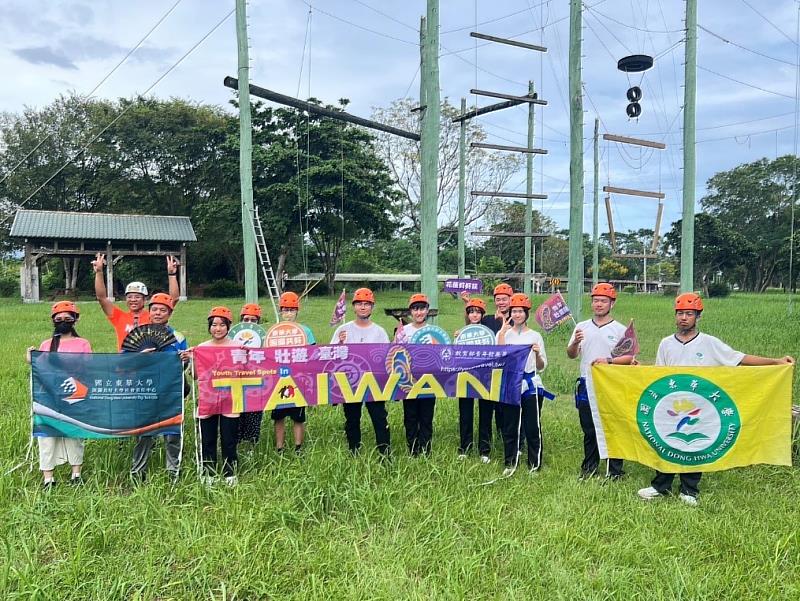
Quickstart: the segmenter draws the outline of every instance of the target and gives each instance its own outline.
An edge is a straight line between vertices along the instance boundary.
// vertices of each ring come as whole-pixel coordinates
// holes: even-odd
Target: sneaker
[[[302,454],[302,445],[295,445],[294,452],[296,456],[300,457]]]
[[[698,501],[697,497],[688,494],[680,493],[679,495],[679,499],[686,504],[692,506],[698,506]]]
[[[540,469],[540,466],[529,466],[529,474],[534,475],[534,474],[538,474]]]
[[[277,447],[276,450],[277,455],[281,457],[284,455],[284,451],[285,451],[284,447]]]
[[[638,495],[641,499],[646,500],[650,500],[662,497],[664,495],[651,486],[649,487],[643,488],[638,491]]]
[[[459,454],[457,458],[458,461],[464,461],[467,459],[467,455],[465,454]]]
[[[480,461],[484,464],[489,464],[491,461],[490,457],[487,455],[481,455],[480,457]]]
[[[57,484],[55,480],[48,480],[43,482],[43,488],[45,492],[48,492],[55,488]]]
[[[622,480],[624,476],[624,474],[610,474],[605,477],[606,481],[612,482],[616,482]]]
[[[511,467],[508,467],[503,470],[502,476],[504,477],[508,477],[512,476],[515,472],[515,468]]]
[[[208,487],[214,486],[218,480],[216,476],[209,474],[201,476],[201,483]]]
[[[233,475],[234,476],[229,476],[225,477],[225,481],[226,485],[230,487],[234,487],[238,484],[238,480],[237,476]]]
[[[81,475],[74,475],[76,476],[72,476],[69,482],[70,486],[81,486],[85,483]]]
[[[597,475],[597,468],[589,470],[581,470],[577,480],[584,481],[588,480]]]

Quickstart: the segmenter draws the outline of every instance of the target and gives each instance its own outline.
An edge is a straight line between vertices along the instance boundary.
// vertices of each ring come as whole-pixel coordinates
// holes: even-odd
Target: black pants
[[[680,492],[693,497],[699,496],[699,483],[702,476],[701,472],[694,473],[682,473],[679,475],[680,479]],[[663,494],[671,492],[672,484],[676,474],[657,471],[650,485],[659,492]]]
[[[224,476],[233,476],[238,459],[237,450],[239,417],[232,418],[221,415],[214,415],[200,419],[200,429],[202,442],[201,447],[201,458],[205,473],[213,474],[217,472],[217,449],[218,431],[221,445],[223,459],[222,472]]]
[[[583,433],[583,438],[584,458],[580,468],[582,473],[589,473],[596,472],[599,466],[600,458],[596,435],[596,431],[590,406],[588,402],[578,402],[577,407],[580,423]],[[624,474],[623,465],[623,460],[609,458],[608,463],[607,477],[620,477]]]
[[[495,407],[498,403],[478,398],[478,450],[480,455],[489,456],[492,440],[492,417],[495,412]],[[460,435],[459,454],[467,454],[473,446],[474,420],[474,405],[475,399],[462,397],[459,401],[459,427]]]
[[[240,414],[238,425],[238,442],[245,442],[258,443],[260,436],[263,411],[255,411],[253,412],[245,412]]]
[[[353,453],[361,447],[361,429],[360,425],[362,408],[365,404],[375,430],[376,448],[382,454],[388,454],[390,447],[390,435],[387,417],[387,410],[384,402],[368,402],[364,403],[344,403],[345,425],[345,431],[349,448]]]
[[[539,469],[542,462],[542,441],[540,417],[543,399],[544,398],[534,394],[522,396],[520,407],[508,404],[503,406],[503,426],[504,462],[506,467],[516,467],[517,454],[520,449],[521,433],[527,442],[527,464],[529,469]]]
[[[403,400],[404,423],[409,454],[416,456],[422,453],[429,456],[431,452],[435,403],[435,398],[419,398]]]

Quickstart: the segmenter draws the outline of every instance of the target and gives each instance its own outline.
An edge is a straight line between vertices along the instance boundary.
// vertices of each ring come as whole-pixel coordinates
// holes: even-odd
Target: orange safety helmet
[[[493,296],[502,295],[506,295],[510,296],[514,295],[513,289],[509,284],[505,283],[501,283],[495,287],[493,292]]]
[[[244,305],[241,309],[240,313],[240,317],[246,315],[250,316],[254,316],[260,319],[262,312],[261,307],[255,303],[249,303]]]
[[[73,301],[58,301],[52,305],[51,310],[51,317],[59,313],[64,312],[69,312],[75,314],[76,318],[79,316],[80,312],[78,308]]]
[[[232,323],[233,319],[232,313],[230,309],[224,306],[216,306],[211,309],[208,315],[209,320],[215,317],[219,317],[227,320]]]
[[[468,311],[469,308],[478,308],[484,315],[486,312],[486,304],[484,300],[477,298],[471,298],[467,303],[465,307],[465,311]]]
[[[603,296],[613,300],[617,300],[617,294],[616,290],[613,285],[603,282],[595,285],[591,290],[590,296]]]
[[[409,309],[412,305],[419,304],[424,304],[428,306],[430,305],[427,295],[419,293],[411,294],[408,304]]]
[[[676,298],[674,307],[675,311],[682,310],[690,310],[701,311],[704,309],[701,297],[695,293],[685,293],[680,295]]]
[[[172,298],[169,294],[163,293],[157,293],[152,295],[149,302],[148,307],[152,307],[153,304],[159,304],[167,306],[171,312],[174,308],[174,302]]]
[[[358,288],[354,293],[352,303],[361,302],[369,302],[375,305],[375,300],[373,292],[368,288]]]
[[[512,308],[522,308],[530,310],[531,308],[531,303],[530,299],[527,295],[520,293],[516,293],[511,296],[509,307]]]
[[[279,308],[295,309],[299,310],[300,306],[300,300],[297,294],[293,292],[285,292],[280,296],[279,303]]]

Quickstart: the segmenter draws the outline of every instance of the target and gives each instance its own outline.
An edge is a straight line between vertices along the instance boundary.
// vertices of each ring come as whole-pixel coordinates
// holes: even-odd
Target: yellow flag
[[[603,430],[597,434],[602,456],[632,460],[665,472],[677,473],[715,471],[755,464],[791,465],[791,407],[793,365],[754,367],[667,367],[598,365],[593,367],[588,388],[595,415],[599,417]]]

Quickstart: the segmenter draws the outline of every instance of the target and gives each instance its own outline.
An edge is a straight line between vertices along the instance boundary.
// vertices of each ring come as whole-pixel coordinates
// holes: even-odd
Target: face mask
[[[54,329],[55,333],[59,335],[63,335],[71,332],[72,328],[74,324],[67,322],[60,322],[54,324]]]

